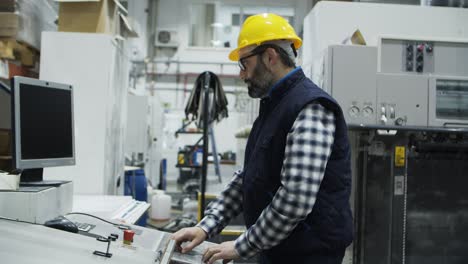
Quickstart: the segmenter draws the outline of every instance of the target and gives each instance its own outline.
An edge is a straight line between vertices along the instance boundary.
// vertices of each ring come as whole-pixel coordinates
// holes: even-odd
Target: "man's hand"
[[[177,249],[183,253],[187,253],[200,244],[206,239],[207,235],[204,230],[199,227],[191,227],[189,228],[184,228],[180,230],[173,234],[171,238],[176,241],[176,243]],[[184,242],[188,242],[186,241],[190,241],[190,243],[186,245],[182,248],[181,245]]]
[[[229,242],[224,242],[218,245],[213,246],[206,249],[203,256],[203,262],[210,264],[213,264],[216,260],[223,259],[223,263],[227,263],[232,260],[238,259],[239,257],[235,249],[235,241],[227,241]]]

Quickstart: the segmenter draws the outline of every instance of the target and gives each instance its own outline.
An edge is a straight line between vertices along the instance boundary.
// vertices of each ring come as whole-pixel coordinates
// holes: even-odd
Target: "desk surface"
[[[0,257],[2,263],[28,264],[32,263],[39,264],[60,264],[64,263],[73,264],[81,264],[86,263],[93,264],[97,263],[118,264],[154,264],[157,257],[157,252],[143,247],[125,247],[121,241],[111,242],[109,252],[113,254],[110,259],[94,255],[95,250],[106,252],[107,243],[97,241],[96,238],[67,232],[38,225],[34,225],[4,220],[0,220]]]

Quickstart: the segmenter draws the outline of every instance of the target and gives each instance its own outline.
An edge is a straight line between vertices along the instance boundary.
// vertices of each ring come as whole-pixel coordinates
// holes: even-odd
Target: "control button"
[[[406,56],[408,60],[412,60],[413,56],[413,52],[412,51],[408,51],[406,55]]]
[[[360,111],[360,110],[357,106],[353,105],[355,106],[351,106],[348,111],[349,115],[352,117],[357,117]]]
[[[425,48],[426,46],[426,53],[427,53],[431,54],[433,51],[433,45],[429,43],[426,43]]]
[[[124,237],[123,242],[124,244],[131,245],[133,241],[133,236],[134,238],[135,232],[132,230],[124,230]]]
[[[423,54],[422,53],[418,53],[416,56],[416,61],[418,62],[422,62],[423,60]]]
[[[382,115],[380,119],[381,123],[385,125],[387,123],[387,119],[385,115]]]
[[[381,123],[385,125],[386,124],[388,120],[387,119],[386,112],[386,108],[387,107],[383,106],[381,108],[381,115],[380,119]]]
[[[395,121],[395,125],[399,126],[403,126],[406,125],[407,119],[406,117],[403,118],[401,117],[397,118]]]
[[[411,61],[407,61],[406,64],[406,71],[413,71],[413,62]]]
[[[407,44],[406,47],[407,52],[412,52],[413,50],[413,45],[411,44]]]
[[[425,45],[423,44],[418,44],[417,46],[417,50],[420,52],[422,52],[424,49]]]
[[[416,71],[419,72],[423,72],[423,63],[421,62],[417,62],[416,65]]]
[[[368,106],[367,106],[361,111],[363,111],[363,115],[366,117],[368,117],[372,115],[373,115],[374,110],[373,109],[372,107]]]

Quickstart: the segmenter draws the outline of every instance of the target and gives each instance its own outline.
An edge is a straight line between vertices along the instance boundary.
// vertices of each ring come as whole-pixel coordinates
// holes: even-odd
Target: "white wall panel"
[[[468,9],[460,8],[418,6],[405,5],[344,2],[320,1],[304,19],[304,32],[303,55],[302,60],[304,65],[311,65],[315,59],[323,55],[324,50],[330,45],[340,43],[357,29],[361,31],[368,45],[376,45],[380,35],[396,35],[437,38],[468,38]]]
[[[115,183],[119,177],[123,177],[123,156],[124,132],[128,75],[126,59],[123,55],[124,49],[121,43],[117,43],[111,35],[56,32],[44,32],[42,38],[40,79],[70,84],[74,86],[75,136],[76,156],[76,165],[68,167],[46,168],[44,172],[44,179],[52,179],[73,180],[75,193],[82,194],[114,194],[121,193],[122,189],[117,189]],[[123,184],[123,178],[121,178],[121,188]]]

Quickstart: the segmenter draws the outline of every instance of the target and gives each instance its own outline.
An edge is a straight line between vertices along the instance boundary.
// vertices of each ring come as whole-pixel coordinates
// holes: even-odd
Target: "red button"
[[[133,238],[135,233],[133,230],[124,230],[124,242],[133,242]]]

